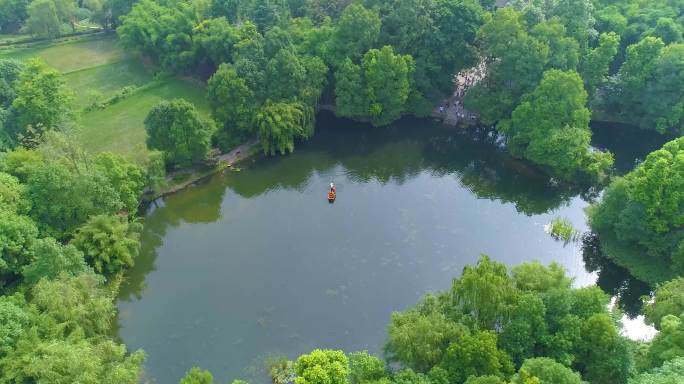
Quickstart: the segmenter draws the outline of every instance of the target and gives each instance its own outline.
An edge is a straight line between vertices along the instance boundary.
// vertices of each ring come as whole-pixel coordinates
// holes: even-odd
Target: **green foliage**
[[[87,262],[93,267],[95,271],[106,276],[110,276],[120,273],[133,266],[140,249],[139,235],[142,225],[136,221],[128,223],[128,218],[124,216],[97,215],[90,218],[87,223],[78,229],[72,241],[73,245],[83,253]]]
[[[538,262],[527,262],[516,266],[511,269],[512,278],[516,288],[522,291],[546,292],[552,289],[562,289],[566,290],[571,287],[572,279],[567,277],[564,269],[559,263],[555,262],[550,263],[547,267]]]
[[[18,61],[5,59],[0,59],[0,110],[8,108],[16,96],[15,83],[18,79],[24,68],[23,64]]]
[[[648,361],[651,368],[659,367],[665,362],[677,358],[684,357],[684,312],[679,315],[666,315],[660,321],[660,331],[652,341],[648,349],[647,356]]]
[[[629,380],[629,384],[668,384],[677,383],[684,375],[684,358],[678,358],[665,362],[662,367],[657,368],[645,373],[637,375]]]
[[[648,36],[639,42],[628,47],[626,53],[626,59],[620,70],[615,91],[616,100],[603,107],[614,113],[622,119],[629,120],[646,129],[654,129],[660,132],[674,132],[681,133],[684,128],[684,115],[682,115],[682,91],[678,85],[684,77],[684,44],[674,43],[666,46],[660,38]]]
[[[140,351],[127,355],[125,346],[117,344],[103,336],[109,332],[114,314],[113,296],[111,292],[102,288],[100,279],[95,274],[87,273],[73,277],[61,276],[54,280],[43,279],[31,288],[31,299],[28,306],[29,316],[29,323],[15,340],[15,347],[0,360],[0,370],[4,373],[0,378],[0,383],[35,382],[66,383],[118,383],[133,384],[138,382],[144,357]]]
[[[474,324],[483,329],[492,329],[495,325],[500,324],[507,318],[517,298],[517,293],[509,276],[505,265],[491,260],[488,256],[482,255],[476,266],[465,266],[460,278],[454,280],[451,292],[454,304],[458,306],[464,315],[470,317]]]
[[[10,33],[14,33],[18,31],[20,27],[24,24],[28,16],[27,8],[29,4],[29,0],[0,0],[0,19],[0,33],[6,34]]]
[[[32,260],[33,256],[31,251],[34,243],[38,235],[38,230],[36,226],[28,217],[19,215],[8,211],[0,210],[0,288],[17,280],[21,274],[22,268]]]
[[[645,316],[646,323],[654,325],[656,329],[660,329],[660,323],[663,318],[668,315],[678,315],[684,313],[684,277],[679,277],[659,285],[658,284],[652,299],[645,302],[643,311]]]
[[[187,166],[205,159],[210,149],[211,137],[215,130],[215,124],[210,120],[201,117],[192,104],[182,99],[178,99],[171,101],[163,101],[154,106],[145,119],[145,126],[147,133],[147,146],[152,149],[157,149],[164,152],[167,163],[174,166]]]
[[[344,384],[348,383],[348,378],[349,370],[347,358],[342,351],[316,349],[310,353],[299,357],[296,362],[295,367],[296,376],[294,382],[296,384]]]
[[[23,330],[29,323],[30,317],[25,308],[26,304],[23,295],[19,294],[8,296],[0,296],[0,359],[6,354],[13,350],[17,340],[23,332]]]
[[[425,373],[440,362],[450,342],[468,332],[462,324],[456,324],[451,321],[432,304],[434,299],[428,296],[418,310],[414,309],[404,312],[396,312],[392,314],[390,322],[385,350],[390,361],[400,362],[404,365],[418,372]]]
[[[43,238],[35,241],[32,247],[31,251],[34,256],[34,260],[23,268],[24,281],[29,284],[35,284],[42,278],[53,279],[61,275],[74,276],[78,275],[88,270],[88,267],[85,262],[83,253],[72,245],[62,245],[52,238]]]
[[[213,376],[209,371],[201,369],[197,367],[192,367],[180,381],[180,384],[213,384]]]
[[[396,55],[392,46],[384,46],[381,50],[371,49],[363,56],[362,67],[364,76],[366,95],[368,99],[369,112],[371,123],[376,126],[386,125],[399,118],[405,110],[410,90],[410,79],[415,68],[413,59],[408,55]]]
[[[30,208],[30,202],[23,198],[27,190],[24,185],[22,185],[16,177],[0,171],[0,211],[5,211],[17,213],[26,213]]]
[[[492,375],[487,375],[485,376],[470,376],[465,382],[465,384],[506,384],[501,377]]]
[[[523,384],[526,382],[522,379],[527,375],[529,377],[536,377],[540,384],[581,384],[583,383],[579,374],[550,358],[542,357],[525,360],[517,374],[512,379],[511,384]]]
[[[313,113],[309,107],[297,102],[271,102],[269,101],[262,106],[255,116],[255,123],[259,139],[265,154],[275,155],[276,153],[285,154],[294,150],[295,140],[309,138],[313,133]]]
[[[195,55],[199,61],[206,61],[208,65],[214,68],[218,67],[223,63],[232,62],[234,46],[240,37],[238,30],[234,27],[223,17],[205,20],[198,24],[193,30],[193,43],[197,46]]]
[[[606,178],[613,161],[609,161],[599,169],[590,168],[595,159],[590,154],[590,145],[591,133],[589,129],[590,111],[586,108],[587,96],[582,80],[577,73],[550,70],[545,73],[540,83],[532,93],[524,98],[520,105],[513,111],[512,119],[497,126],[507,135],[509,151],[514,155],[528,159],[546,168],[554,175],[564,180],[573,180],[579,172],[586,173],[594,181],[601,181]]]
[[[592,206],[588,213],[592,229],[601,236],[604,245],[617,244],[626,252],[606,252],[609,257],[630,270],[632,274],[645,281],[656,282],[661,281],[662,276],[667,276],[684,271],[684,255],[679,248],[684,240],[684,234],[680,230],[684,218],[681,214],[681,207],[684,201],[678,191],[684,186],[684,173],[682,169],[684,162],[684,139],[676,139],[664,145],[662,149],[657,150],[648,155],[645,161],[624,177],[615,179],[606,190],[601,202]],[[639,257],[629,257],[633,252],[639,252]]]
[[[380,33],[381,21],[376,11],[368,9],[360,4],[351,4],[342,11],[339,21],[336,24],[326,52],[328,62],[336,66],[343,62],[347,58],[356,61],[360,59],[362,55],[374,46],[378,39]]]
[[[42,164],[31,169],[26,183],[27,187],[27,198],[31,200],[32,206],[29,215],[36,221],[43,232],[59,236],[70,232],[93,215],[118,212],[124,205],[119,199],[119,194],[102,174],[93,170],[82,172],[70,169],[66,166],[57,162],[51,162]]]
[[[145,184],[145,175],[143,169],[134,163],[121,156],[107,152],[103,152],[98,154],[93,158],[92,163],[94,167],[105,176],[109,183],[117,192],[119,200],[123,203],[124,208],[129,212],[136,212]]]
[[[361,66],[357,66],[349,60],[344,61],[335,75],[337,80],[336,91],[338,110],[338,115],[361,119],[370,118],[370,122],[376,126],[387,125],[400,117],[408,108],[407,103],[411,87],[410,88],[411,77],[414,70],[414,62],[410,56],[395,54],[392,46],[384,46],[381,50],[371,49],[364,55]]]
[[[618,52],[620,36],[613,32],[600,34],[599,43],[597,47],[589,51],[584,58],[581,71],[589,92],[594,93],[605,81],[608,74],[610,64],[613,60]]]
[[[27,25],[27,29],[32,33],[41,37],[52,38],[59,36],[61,32],[61,22],[59,18],[58,11],[53,0],[36,0],[31,2],[27,9],[28,16]]]
[[[503,351],[497,349],[497,335],[492,331],[479,331],[471,335],[465,335],[450,344],[440,365],[448,372],[450,381],[456,383],[463,383],[470,376],[475,376],[492,375],[502,377],[506,377],[513,373],[514,368],[509,356]]]
[[[386,374],[385,363],[380,359],[371,355],[366,351],[361,351],[348,354],[349,368],[349,384],[362,384],[374,382],[383,378]]]
[[[565,218],[556,217],[548,224],[549,232],[554,239],[559,239],[564,241],[567,243],[577,238],[578,232],[574,228],[569,220]]]
[[[527,33],[526,26],[521,14],[510,7],[504,7],[496,10],[489,21],[482,26],[477,33],[477,40],[481,50],[488,63],[486,78],[467,93],[465,103],[466,108],[479,112],[481,120],[484,124],[494,124],[503,119],[507,119],[518,104],[523,95],[532,91],[541,78],[549,60],[550,49],[547,45]]]
[[[581,342],[577,359],[577,365],[584,379],[597,384],[624,383],[630,375],[631,359],[628,342],[619,334],[612,319],[606,314],[597,314],[590,317],[584,322],[581,332]]]
[[[63,78],[58,72],[48,67],[39,60],[35,59],[27,62],[17,81],[15,88],[16,97],[10,106],[16,119],[13,123],[15,130],[14,136],[20,141],[31,143],[46,130],[59,128],[64,121],[71,116],[71,106],[72,94],[66,90]]]
[[[520,297],[518,302],[511,313],[510,319],[499,336],[499,346],[510,355],[514,363],[517,365],[521,364],[525,359],[533,357],[536,351],[543,349],[545,339],[548,335],[545,313],[546,308],[541,297],[536,294],[529,293]]]

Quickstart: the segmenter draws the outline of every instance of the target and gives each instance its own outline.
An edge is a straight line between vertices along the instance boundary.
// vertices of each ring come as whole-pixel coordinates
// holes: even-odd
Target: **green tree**
[[[338,22],[337,22],[326,53],[328,62],[333,66],[337,66],[347,58],[354,60],[359,60],[364,53],[374,46],[377,41],[380,32],[381,22],[377,12],[366,8],[360,4],[350,4],[343,10]]]
[[[25,327],[29,324],[30,318],[25,306],[26,306],[25,300],[22,294],[17,293],[13,295],[0,296],[0,359],[5,355],[13,350],[16,342],[23,332]]]
[[[213,68],[216,68],[223,63],[227,63],[233,61],[233,56],[234,46],[237,42],[239,38],[238,31],[223,17],[205,20],[193,28],[193,43],[198,51],[195,53],[200,61],[204,61]]]
[[[677,43],[682,42],[683,38],[682,37],[683,33],[682,26],[675,21],[671,18],[667,17],[662,17],[657,20],[656,24],[649,32],[648,30],[647,35],[657,37],[663,40],[666,44]]]
[[[163,101],[154,106],[145,119],[145,127],[147,134],[147,144],[148,148],[162,150],[165,154],[167,163],[174,166],[187,166],[205,159],[210,149],[211,137],[215,130],[215,125],[213,121],[202,117],[192,104],[182,99],[178,99],[170,101]]]
[[[603,33],[599,36],[599,43],[597,47],[588,51],[583,59],[581,72],[590,94],[594,94],[599,87],[605,83],[609,70],[610,65],[618,52],[620,41],[620,36],[613,32]]]
[[[629,380],[629,384],[668,384],[675,383],[683,377],[684,377],[684,358],[678,358],[665,362],[663,366],[645,373],[638,374]]]
[[[247,82],[238,75],[234,67],[229,64],[222,64],[215,74],[209,79],[207,89],[207,96],[214,119],[223,125],[216,134],[220,148],[227,151],[233,145],[249,136],[254,130],[253,123],[256,112],[255,108],[257,104],[255,94],[248,86]]]
[[[648,349],[647,356],[651,368],[660,367],[664,362],[677,358],[684,357],[684,312],[679,315],[667,315],[662,318],[660,322],[660,331],[652,341]]]
[[[192,367],[180,381],[180,384],[213,384],[213,376],[209,371],[201,369],[197,367]]]
[[[493,261],[486,255],[482,255],[475,266],[465,266],[460,278],[454,279],[451,292],[454,305],[480,329],[492,329],[497,325],[501,325],[506,321],[511,310],[517,299],[518,293],[515,289],[504,264]]]
[[[349,370],[347,358],[342,351],[314,349],[311,353],[299,356],[295,364],[295,368],[296,376],[294,382],[296,384],[344,384],[348,383],[348,378]]]
[[[309,107],[297,102],[273,102],[269,101],[260,108],[255,117],[255,124],[260,142],[263,148],[264,153],[274,155],[278,152],[284,154],[294,151],[295,140],[300,139],[308,139],[313,133],[313,112]]]
[[[594,33],[594,28],[595,20],[593,16],[594,5],[592,0],[557,0],[550,10],[551,15],[559,17],[568,30],[568,34],[574,38],[579,42],[581,47],[587,47],[590,36]]]
[[[528,377],[535,377],[539,379],[539,384],[582,384],[583,382],[579,374],[552,359],[544,357],[528,359],[524,361],[517,374],[512,379],[511,384],[524,384],[523,378],[526,372]]]
[[[441,361],[450,342],[469,332],[463,325],[450,321],[445,315],[431,305],[420,305],[418,309],[412,309],[405,312],[396,312],[392,314],[388,330],[387,341],[384,348],[389,361],[398,362],[418,372],[426,373]],[[433,298],[428,297],[425,302],[431,302]]]
[[[29,324],[16,340],[14,349],[0,360],[0,371],[4,372],[0,379],[0,383],[37,382],[47,382],[60,384],[75,383],[93,384],[102,383],[113,383],[134,384],[139,381],[144,354],[140,351],[128,355],[124,345],[117,344],[105,337],[111,329],[111,322],[115,313],[112,292],[102,287],[102,279],[90,272],[73,277],[61,276],[54,280],[43,279],[31,288],[30,315]]]
[[[295,53],[289,49],[281,49],[276,54],[268,63],[266,69],[267,97],[273,100],[296,100],[299,90],[303,87],[306,80],[306,70]]]
[[[27,9],[28,17],[26,24],[28,30],[32,33],[41,37],[52,38],[59,36],[61,32],[61,21],[60,21],[57,8],[53,0],[35,0],[30,3]]]
[[[679,229],[682,223],[680,208],[684,202],[677,191],[684,186],[684,173],[682,169],[684,162],[684,139],[680,138],[665,144],[662,149],[657,150],[648,155],[645,161],[624,177],[615,179],[606,190],[600,203],[594,205],[587,211],[592,229],[599,235],[608,256],[624,267],[641,280],[655,283],[669,279],[675,274],[684,271],[684,236]]]
[[[0,171],[0,211],[4,211],[22,214],[27,213],[30,208],[30,202],[25,197],[26,189],[25,185],[21,184],[16,177]]]
[[[414,69],[414,62],[411,56],[395,54],[394,49],[390,46],[384,46],[381,50],[371,49],[364,55],[362,63],[366,94],[368,101],[370,122],[375,126],[381,126],[386,125],[400,118],[407,108],[406,104],[411,88],[411,80]]]
[[[30,262],[33,258],[32,249],[34,243],[38,235],[38,230],[35,224],[26,216],[17,215],[12,212],[0,210],[0,288],[17,280],[21,275],[22,268]]]
[[[119,199],[123,204],[125,209],[129,212],[136,212],[138,208],[145,184],[145,175],[143,169],[136,164],[128,160],[122,156],[107,152],[103,152],[96,155],[92,161],[93,166],[106,177],[109,183],[117,193]]]
[[[568,289],[571,287],[572,279],[566,276],[564,267],[556,262],[552,262],[547,267],[538,262],[526,262],[516,266],[511,269],[511,273],[513,281],[516,287],[522,291],[545,292],[554,289]]]
[[[524,360],[535,356],[535,352],[541,349],[544,340],[547,336],[547,326],[545,316],[545,307],[541,298],[535,294],[524,294],[519,300],[517,304],[511,313],[510,320],[504,327],[499,337],[499,346],[509,354],[516,365],[521,364]]]
[[[503,119],[507,119],[525,94],[531,92],[538,83],[549,61],[550,50],[548,46],[527,33],[525,24],[521,14],[511,7],[504,7],[496,10],[489,21],[480,28],[477,34],[477,40],[487,65],[487,74],[485,79],[468,91],[465,101],[466,108],[479,112],[481,121],[485,124],[494,124]]]
[[[24,24],[28,17],[28,13],[27,9],[29,4],[29,0],[0,0],[0,26],[0,32],[5,34],[16,33]]]
[[[59,237],[69,233],[86,221],[90,216],[100,214],[111,214],[125,207],[119,197],[120,193],[113,188],[106,176],[96,170],[84,171],[71,171],[63,163],[54,161],[41,164],[31,169],[26,183],[27,187],[27,198],[31,201],[32,205],[29,216],[33,218],[43,232]]]
[[[20,62],[16,60],[6,59],[0,59],[0,109],[5,109],[9,107],[16,96],[15,83],[19,77],[25,66]]]
[[[505,352],[498,350],[496,346],[497,342],[496,334],[492,331],[478,331],[471,335],[465,335],[451,343],[446,352],[440,366],[444,368],[449,374],[450,382],[459,383],[463,383],[470,376],[477,376],[492,375],[502,377],[506,377],[511,374],[514,368],[509,356]]]
[[[385,364],[383,360],[371,355],[366,351],[361,351],[348,354],[349,366],[349,384],[363,384],[375,382],[383,378],[386,373]]]
[[[660,323],[662,318],[668,315],[678,315],[684,312],[684,277],[679,277],[670,281],[657,285],[652,300],[645,300],[643,311],[646,323],[654,325],[656,329],[660,329]]]
[[[142,228],[141,224],[135,221],[129,223],[127,217],[123,216],[98,215],[90,218],[87,223],[78,229],[71,243],[84,254],[86,260],[98,273],[108,276],[116,275],[133,266],[140,249],[139,235]]]
[[[618,330],[613,321],[606,313],[593,315],[585,321],[582,327],[577,364],[583,378],[592,383],[603,384],[626,383],[630,373],[631,357],[627,340],[620,336]]]
[[[577,73],[550,70],[545,73],[541,82],[531,94],[525,97],[520,105],[514,110],[511,120],[504,122],[498,126],[507,136],[509,150],[513,155],[525,158],[545,167],[554,175],[564,180],[573,180],[579,172],[587,173],[592,181],[600,181],[606,178],[612,164],[612,157],[606,153],[606,162],[600,161],[603,156],[597,157],[590,153],[591,132],[588,126],[591,112],[586,108],[587,96],[582,80]],[[597,163],[601,165],[597,168],[591,167]]]
[[[470,376],[465,382],[465,384],[507,384],[501,377],[492,375],[486,375],[484,376]]]
[[[356,118],[362,118],[366,116],[369,111],[363,83],[361,67],[353,63],[348,57],[338,68],[335,73],[336,114],[341,117]]]
[[[35,241],[31,250],[34,256],[34,260],[23,268],[24,281],[29,284],[36,284],[41,278],[54,279],[63,274],[70,276],[76,276],[89,270],[84,260],[84,254],[72,245],[62,245],[52,238],[44,238]]]
[[[71,108],[72,94],[66,89],[64,80],[60,74],[37,59],[33,59],[27,62],[16,83],[16,97],[13,101],[11,107],[16,116],[16,136],[20,139],[33,139],[46,130],[59,128],[62,123],[71,116]]]

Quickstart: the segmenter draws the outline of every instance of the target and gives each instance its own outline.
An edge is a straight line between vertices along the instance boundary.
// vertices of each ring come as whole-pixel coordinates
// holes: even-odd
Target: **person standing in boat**
[[[330,192],[335,193],[336,193],[336,189],[334,185],[335,184],[331,182],[330,185]]]

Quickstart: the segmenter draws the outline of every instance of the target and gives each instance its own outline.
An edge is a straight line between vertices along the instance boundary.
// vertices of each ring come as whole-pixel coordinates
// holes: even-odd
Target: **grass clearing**
[[[43,59],[48,65],[63,73],[67,73],[96,66],[112,63],[123,60],[127,55],[119,45],[116,35],[109,35],[101,38],[79,40],[56,44],[38,45],[30,48],[18,49],[6,52],[0,54],[1,58],[11,58],[24,61],[36,57]]]
[[[107,151],[124,155],[136,161],[141,162],[145,160],[147,153],[145,142],[144,120],[151,108],[159,101],[177,98],[183,98],[194,104],[200,113],[208,115],[209,111],[208,104],[205,99],[205,88],[198,83],[181,79],[170,79],[159,85],[152,88],[146,89],[104,109],[85,113],[82,117],[80,122],[82,127],[77,134],[78,139],[83,147],[91,153]]]
[[[84,108],[93,102],[93,92],[99,93],[104,98],[110,97],[126,86],[141,86],[152,80],[153,76],[153,70],[144,66],[139,60],[133,59],[127,59],[116,63],[103,65],[72,72],[65,75],[65,79],[69,88],[74,92],[75,100],[75,108],[80,109]]]

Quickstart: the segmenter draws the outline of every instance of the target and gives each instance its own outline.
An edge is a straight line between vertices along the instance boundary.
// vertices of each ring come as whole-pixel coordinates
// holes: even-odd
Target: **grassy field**
[[[147,67],[139,60],[123,51],[118,42],[116,36],[111,35],[93,39],[86,39],[51,45],[42,44],[34,47],[9,51],[0,53],[0,58],[14,58],[20,60],[38,57],[64,74],[68,87],[75,92],[75,110],[81,110],[92,102],[93,93],[99,93],[104,99],[113,96],[125,86],[142,86],[151,82],[157,69]],[[145,160],[147,152],[145,142],[144,119],[153,105],[162,100],[183,98],[195,104],[201,113],[208,114],[208,107],[205,98],[205,89],[201,84],[181,79],[171,78],[149,88],[141,90],[126,98],[105,108],[81,113],[76,136],[86,150],[92,153],[107,151],[121,154],[140,162]]]
[[[119,62],[92,67],[68,73],[65,77],[68,86],[74,91],[75,101],[75,107],[81,109],[92,103],[93,96],[93,92],[98,93],[105,98],[111,97],[125,86],[141,86],[152,80],[153,76],[153,70],[144,66],[139,60],[133,59],[127,59]]]
[[[101,38],[80,40],[52,45],[41,44],[31,48],[19,49],[3,53],[1,57],[18,59],[19,60],[26,60],[30,58],[38,57],[45,61],[48,65],[63,73],[68,73],[74,71],[101,65],[117,62],[126,58],[126,54],[119,45],[118,40],[115,35],[109,35]]]
[[[208,114],[208,107],[205,97],[205,89],[197,83],[179,79],[170,79],[155,87],[142,91],[104,109],[85,113],[81,119],[81,128],[76,135],[83,146],[91,152],[108,151],[121,154],[140,162],[146,158],[144,119],[153,105],[162,100],[169,100],[181,97],[193,103],[201,113]]]

